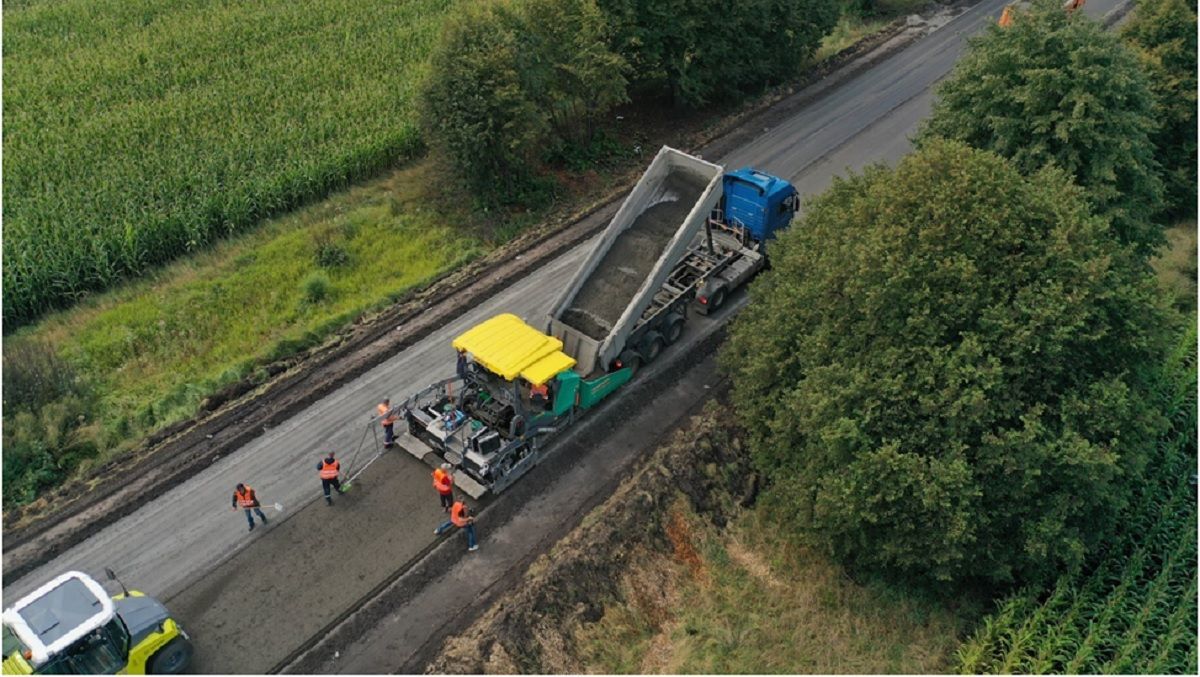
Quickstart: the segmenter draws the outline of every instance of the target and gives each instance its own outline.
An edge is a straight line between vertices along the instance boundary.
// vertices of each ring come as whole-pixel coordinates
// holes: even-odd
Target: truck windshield
[[[125,667],[127,661],[130,637],[125,625],[118,617],[87,635],[40,667],[36,672],[40,674],[113,674]]]

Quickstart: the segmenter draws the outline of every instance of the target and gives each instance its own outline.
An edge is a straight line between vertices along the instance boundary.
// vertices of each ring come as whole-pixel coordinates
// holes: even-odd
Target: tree
[[[735,3],[718,3],[705,0],[597,0],[613,29],[613,47],[631,63],[634,80],[641,91],[664,91],[678,104],[695,106],[736,96],[796,75],[837,21],[840,5],[834,0],[745,0]]]
[[[520,20],[511,5],[498,3],[467,4],[458,15],[448,19],[431,56],[429,74],[424,82],[422,123],[433,143],[443,148],[458,169],[474,188],[485,193],[513,194],[529,179],[540,145],[548,130],[547,118],[524,85],[522,75],[523,56],[519,36]]]
[[[506,201],[519,201],[547,155],[569,143],[589,144],[602,116],[625,99],[625,63],[607,48],[607,24],[592,0],[529,0],[518,4],[498,2],[468,5],[462,14],[447,22],[433,54],[424,87],[423,125],[435,145],[442,147],[475,189]]]
[[[1144,0],[1139,2],[1133,17],[1122,31],[1122,37],[1137,53],[1148,76],[1156,102],[1155,117],[1161,124],[1152,138],[1162,165],[1168,210],[1176,215],[1195,215],[1197,191],[1197,19],[1194,7],[1183,0]]]
[[[1034,5],[1008,28],[993,26],[972,43],[950,78],[939,88],[934,109],[921,138],[939,136],[964,141],[977,148],[992,150],[1013,161],[1023,173],[1030,174],[1051,163],[1066,170],[1079,186],[1086,188],[1098,212],[1111,220],[1114,232],[1144,258],[1164,241],[1161,229],[1149,221],[1161,205],[1162,186],[1151,135],[1155,129],[1153,101],[1148,82],[1132,51],[1081,13],[1064,13],[1056,0],[1035,0]]]
[[[773,268],[751,287],[751,304],[735,321],[721,361],[733,379],[733,404],[745,425],[755,462],[773,484],[764,501],[785,527],[857,568],[930,582],[1031,580],[1078,565],[1104,534],[1137,480],[1162,421],[1143,394],[1149,368],[1163,351],[1166,306],[1149,274],[1118,263],[1120,246],[1062,169],[1046,168],[1027,178],[1003,157],[934,138],[892,170],[880,166],[834,183],[772,247]]]

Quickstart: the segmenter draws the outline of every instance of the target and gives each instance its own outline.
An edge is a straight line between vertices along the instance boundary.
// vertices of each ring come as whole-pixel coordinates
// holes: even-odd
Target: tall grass
[[[245,229],[265,216],[320,196],[389,165],[420,147],[414,124],[414,85],[423,72],[426,52],[453,0],[309,0],[34,0],[4,4],[4,178],[3,317],[9,329],[51,309],[202,247],[217,238]]]

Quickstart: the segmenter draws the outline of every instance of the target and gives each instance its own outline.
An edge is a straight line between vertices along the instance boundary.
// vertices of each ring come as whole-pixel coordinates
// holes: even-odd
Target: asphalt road
[[[282,502],[286,518],[320,498],[314,465],[324,450],[339,450],[344,464],[352,459],[374,406],[384,394],[397,399],[453,371],[451,339],[474,323],[499,312],[513,312],[539,324],[582,253],[580,246],[325,398],[298,412],[285,424],[266,431],[252,443],[161,496],[148,496],[143,507],[17,581],[5,580],[4,597],[10,601],[64,570],[79,569],[98,576],[107,565],[117,569],[129,585],[168,600],[193,585],[208,585],[202,603],[220,605],[221,585],[204,577],[223,562],[245,559],[245,569],[261,570],[263,594],[289,598],[292,590],[319,585],[319,571],[299,581],[274,576],[271,561],[257,561],[252,548],[260,539],[288,535],[298,554],[321,548],[321,535],[312,531],[291,533],[281,521],[247,535],[243,516],[228,507],[234,484],[241,481],[254,485],[265,503]],[[1004,0],[984,0],[904,50],[865,71],[725,157],[709,158],[733,168],[749,165],[789,178],[808,196],[825,188],[835,175],[879,161],[893,162],[910,149],[908,137],[929,112],[933,85],[947,74],[964,47],[964,39],[998,16]],[[332,510],[362,526],[363,549],[384,548],[393,564],[426,551],[434,542],[430,527],[428,470],[414,459],[398,455],[379,462],[397,477],[384,495],[349,496]],[[1090,0],[1084,11],[1097,18],[1119,4],[1118,0]],[[380,512],[385,513],[397,529],[379,531]],[[372,573],[367,571],[355,586],[370,591]],[[359,454],[358,465],[374,452],[368,448]]]

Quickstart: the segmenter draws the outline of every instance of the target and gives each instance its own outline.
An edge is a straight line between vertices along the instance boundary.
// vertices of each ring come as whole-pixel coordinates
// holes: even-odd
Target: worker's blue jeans
[[[394,424],[388,424],[383,426],[384,432],[384,440],[386,445],[390,446],[394,444]]]
[[[265,524],[267,520],[266,517],[259,507],[247,508],[243,510],[250,526],[254,527],[254,520],[252,514],[252,509],[262,520]]]
[[[468,548],[473,548],[476,544],[476,534],[473,522],[466,525],[467,526],[461,528],[467,533]],[[447,521],[437,528],[437,534],[440,535],[449,529],[454,526],[452,521]]]

